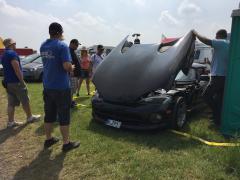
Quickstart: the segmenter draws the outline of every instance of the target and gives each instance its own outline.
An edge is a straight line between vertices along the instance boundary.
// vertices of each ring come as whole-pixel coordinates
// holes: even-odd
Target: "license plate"
[[[121,122],[115,120],[109,119],[105,122],[106,125],[111,126],[116,128],[120,128],[121,126]]]

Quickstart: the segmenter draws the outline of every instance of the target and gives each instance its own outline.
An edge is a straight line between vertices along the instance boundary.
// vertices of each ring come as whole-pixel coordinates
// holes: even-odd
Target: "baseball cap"
[[[97,48],[98,49],[104,50],[104,49],[103,45],[98,45]]]
[[[54,22],[50,24],[49,27],[49,34],[51,35],[55,35],[62,34],[63,33],[63,29],[61,25],[62,24],[56,23],[58,22]]]
[[[78,43],[80,42],[76,39],[73,39],[69,42],[72,43],[76,44],[81,45],[81,43]]]

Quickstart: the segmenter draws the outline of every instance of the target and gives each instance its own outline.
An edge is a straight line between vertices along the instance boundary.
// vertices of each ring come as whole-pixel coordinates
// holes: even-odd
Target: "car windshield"
[[[38,54],[33,54],[31,55],[30,55],[22,59],[21,58],[21,62],[25,64],[30,63],[40,55]]]
[[[196,74],[195,70],[191,68],[186,76],[182,71],[179,72],[175,79],[175,81],[184,81],[182,82],[191,81],[195,81],[196,79]]]
[[[33,61],[35,63],[42,64],[42,57],[38,57],[37,59]]]

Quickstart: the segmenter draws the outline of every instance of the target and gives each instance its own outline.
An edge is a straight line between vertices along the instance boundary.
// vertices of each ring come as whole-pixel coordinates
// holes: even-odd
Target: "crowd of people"
[[[63,143],[62,150],[66,152],[72,149],[79,147],[80,143],[78,142],[70,141],[69,135],[70,113],[70,108],[75,106],[76,104],[73,100],[73,94],[79,95],[80,88],[84,79],[86,82],[88,96],[90,93],[90,80],[97,67],[103,60],[102,55],[104,51],[103,45],[98,45],[96,54],[91,57],[89,55],[86,47],[82,47],[80,59],[75,52],[80,44],[77,39],[71,39],[69,46],[63,42],[63,27],[58,23],[55,22],[50,24],[49,31],[50,38],[43,42],[40,48],[40,52],[43,62],[43,88],[44,114],[45,112],[44,121],[46,139],[44,143],[44,148],[48,148],[59,141],[59,138],[52,136],[53,123],[58,121],[60,125],[60,130],[62,135]],[[20,59],[15,50],[16,48],[16,42],[10,38],[4,40],[5,51],[2,58],[2,62],[4,71],[4,78],[2,83],[6,90],[8,97],[8,106],[7,110],[8,116],[8,120],[7,127],[10,128],[24,124],[15,120],[14,115],[15,107],[20,105],[21,103],[27,117],[27,123],[31,123],[40,119],[41,115],[32,115],[28,94],[28,90],[24,79]]]
[[[72,60],[72,64],[74,65],[74,69],[72,73],[70,73],[70,81],[71,87],[72,101],[71,106],[73,109],[76,105],[76,103],[73,99],[73,96],[76,92],[76,96],[79,97],[79,93],[82,83],[84,80],[86,81],[87,95],[90,95],[90,81],[92,77],[95,72],[97,67],[103,60],[102,53],[103,55],[104,49],[103,45],[98,45],[96,54],[95,54],[90,57],[90,56],[86,47],[84,45],[80,50],[80,57],[77,57],[76,50],[77,50],[79,45],[81,45],[77,39],[71,39],[69,47]]]
[[[72,149],[79,147],[80,143],[76,141],[70,141],[69,135],[70,115],[70,108],[75,106],[76,104],[73,99],[74,93],[78,96],[83,81],[86,81],[87,92],[90,96],[90,80],[99,65],[103,60],[102,56],[104,49],[103,45],[98,45],[96,54],[89,56],[86,46],[81,48],[81,53],[80,60],[75,52],[80,44],[77,39],[71,39],[69,46],[63,42],[63,27],[58,23],[55,22],[50,24],[49,29],[50,38],[43,42],[40,48],[40,52],[43,60],[43,81],[44,121],[46,139],[44,143],[44,148],[48,148],[58,142],[59,138],[52,136],[53,123],[58,121],[59,123],[63,141],[62,150],[66,152]],[[5,51],[2,58],[2,62],[4,70],[4,76],[3,85],[6,89],[8,97],[8,121],[7,126],[9,128],[23,124],[14,120],[14,113],[15,107],[21,104],[26,114],[27,119],[27,123],[31,123],[40,119],[40,115],[33,115],[31,111],[26,83],[24,81],[20,59],[15,51],[16,47],[16,43],[13,39],[9,38],[4,40]],[[213,47],[214,51],[213,58],[211,64],[211,76],[210,81],[204,94],[204,98],[211,108],[213,112],[213,118],[216,125],[220,125],[221,121],[220,121],[223,98],[224,86],[228,60],[229,42],[227,40],[227,34],[226,30],[219,30],[216,34],[216,39],[211,40],[200,35],[195,31],[192,31],[198,39],[204,43]]]

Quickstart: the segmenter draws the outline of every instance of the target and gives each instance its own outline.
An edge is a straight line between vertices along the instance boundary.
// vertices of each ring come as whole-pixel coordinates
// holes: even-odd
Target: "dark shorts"
[[[89,78],[89,71],[87,70],[83,70],[82,68],[81,73],[81,74],[80,78],[85,79]]]
[[[61,126],[65,126],[70,124],[70,117],[71,97],[71,91],[70,89],[66,90],[54,90],[44,89],[43,93],[44,107],[45,114],[44,121],[47,123],[52,123],[56,121],[58,119],[59,122]]]
[[[26,86],[23,84],[19,82],[20,83],[9,83],[8,82],[7,87],[6,91],[7,89],[8,101],[8,105],[11,106],[19,106],[21,101],[22,106],[23,105],[24,105],[28,103],[29,103],[28,91]]]

